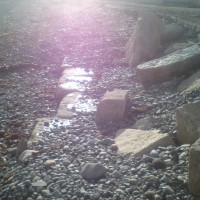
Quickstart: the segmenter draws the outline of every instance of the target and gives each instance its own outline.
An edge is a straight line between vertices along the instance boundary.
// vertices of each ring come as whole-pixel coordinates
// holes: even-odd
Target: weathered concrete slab
[[[92,70],[86,71],[82,68],[68,68],[64,70],[60,79],[59,78],[59,83],[56,92],[56,98],[58,103],[68,94],[75,92],[82,92],[86,89],[87,85],[90,81],[92,81],[93,72],[91,71]]]
[[[169,46],[164,52],[164,55],[167,55],[173,53],[177,51],[179,51],[186,48],[190,46],[192,46],[195,44],[193,43],[190,42],[186,43],[174,43]]]
[[[50,132],[53,128],[61,126],[65,126],[70,125],[70,121],[69,120],[65,120],[53,118],[38,118],[37,120],[38,122],[34,128],[32,132],[31,136],[28,142],[29,146],[32,142],[38,142],[41,138],[40,133],[44,131],[46,131]]]
[[[118,147],[118,153],[124,155],[140,156],[148,153],[159,146],[165,146],[174,145],[174,143],[171,138],[168,134],[162,134],[157,130],[147,131],[136,129],[120,129],[122,130],[117,131],[116,135],[115,142]]]
[[[200,196],[200,139],[198,139],[191,147],[189,153],[189,180],[188,184],[190,192],[192,195],[196,195]]]
[[[76,113],[76,112],[80,112],[84,113],[89,112],[93,112],[97,109],[96,108],[93,101],[90,99],[83,99],[81,93],[75,92],[73,93],[71,93],[65,96],[62,100],[57,111],[57,117],[63,119],[69,119],[73,117]]]
[[[195,102],[187,104],[184,105],[178,108],[177,107],[176,113],[177,131],[177,137],[180,144],[192,144],[197,140],[200,138],[200,101],[195,101]]]
[[[61,100],[67,95],[71,93],[78,92],[83,92],[86,88],[86,87],[83,83],[70,81],[69,82],[63,83],[59,85],[58,86],[56,90],[56,98],[58,103],[60,103]]]
[[[151,59],[155,56],[157,52],[160,47],[160,38],[162,34],[164,27],[164,25],[161,20],[156,14],[152,13],[147,13],[140,16],[140,17],[135,28],[131,38],[130,38],[125,47],[126,55],[128,62],[131,67],[135,67],[139,64],[143,62]]]
[[[195,73],[182,82],[178,87],[177,90],[183,94],[191,92],[196,90],[200,90],[200,71],[199,71]]]
[[[118,121],[123,120],[125,112],[125,110],[127,102],[128,94],[127,96],[127,91],[122,90],[118,89],[114,89],[113,91],[107,91],[102,98],[102,99],[97,107],[97,110],[95,120],[98,123],[107,123],[113,121]]]
[[[137,66],[138,71],[138,75],[141,81],[144,85],[149,85],[158,83],[166,81],[177,75],[184,74],[188,72],[199,68],[200,66],[200,44],[197,44],[192,46],[176,52],[160,58],[141,64]]]

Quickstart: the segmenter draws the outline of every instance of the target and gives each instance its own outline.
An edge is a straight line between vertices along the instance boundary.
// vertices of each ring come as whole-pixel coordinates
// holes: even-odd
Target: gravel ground
[[[129,68],[124,57],[123,48],[133,30],[135,22],[134,11],[107,8],[102,5],[95,5],[94,1],[86,6],[80,2],[79,6],[75,3],[70,3],[66,1],[54,1],[50,4],[45,1],[21,1],[4,15],[0,32],[0,50],[1,54],[0,63],[1,68],[0,81],[0,141],[2,154],[0,166],[0,199],[38,199],[67,199],[71,200],[94,199],[120,199],[141,200],[145,199],[184,200],[199,200],[190,195],[187,186],[188,155],[189,145],[154,149],[149,155],[133,159],[119,156],[112,150],[110,145],[113,144],[114,133],[120,128],[131,128],[138,119],[150,116],[155,116],[161,119],[153,128],[159,128],[163,132],[169,133],[176,142],[176,134],[175,109],[185,103],[199,99],[199,93],[196,92],[183,96],[176,92],[176,87],[185,77],[176,78],[169,82],[147,88],[143,87],[137,80],[135,69]],[[94,122],[94,112],[75,116],[67,127],[63,125],[56,127],[57,121],[51,130],[41,132],[42,139],[38,145],[34,144],[30,147],[40,152],[24,164],[19,163],[6,151],[11,147],[15,147],[20,138],[29,138],[38,118],[45,117],[54,117],[57,109],[55,94],[58,77],[57,70],[65,56],[70,64],[87,69],[91,69],[94,73],[94,77],[84,93],[84,97],[92,99],[97,103],[106,90],[117,88],[129,90],[129,100],[125,119],[120,123],[114,123],[103,126],[97,126]],[[108,169],[105,178],[98,180],[85,181],[80,175],[81,168],[88,162],[99,162]],[[141,104],[148,105],[149,109],[141,113],[136,112],[133,107]],[[55,160],[55,166],[45,167],[43,162],[49,159]],[[39,182],[36,187],[31,184]]]

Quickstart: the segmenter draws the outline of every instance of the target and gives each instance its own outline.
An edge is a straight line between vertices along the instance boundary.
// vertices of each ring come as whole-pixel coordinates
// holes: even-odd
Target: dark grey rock
[[[81,176],[85,179],[87,180],[92,179],[99,179],[105,177],[106,171],[107,173],[107,170],[102,164],[98,163],[86,163],[88,164],[84,165],[81,171]]]

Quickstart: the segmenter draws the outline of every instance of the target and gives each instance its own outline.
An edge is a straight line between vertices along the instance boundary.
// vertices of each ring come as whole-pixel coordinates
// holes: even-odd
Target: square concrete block
[[[159,130],[145,131],[146,130],[132,129],[122,129],[118,131],[117,131],[116,135],[115,142],[118,147],[118,153],[124,155],[131,155],[135,157],[138,156],[149,153],[152,150],[160,146],[166,146],[175,145],[173,141],[169,135],[160,133]]]
[[[107,91],[102,98],[97,107],[96,115],[95,120],[98,123],[107,123],[113,121],[118,121],[123,120],[125,112],[127,101],[127,96],[128,98],[127,91],[126,91],[118,89],[114,89],[113,91]]]
[[[189,154],[189,186],[188,184],[189,188],[191,194],[200,196],[200,139],[199,139],[191,146]]]
[[[195,102],[187,104],[184,105],[178,108],[177,107],[176,113],[177,131],[177,137],[180,144],[193,144],[200,136],[200,101],[195,101]]]

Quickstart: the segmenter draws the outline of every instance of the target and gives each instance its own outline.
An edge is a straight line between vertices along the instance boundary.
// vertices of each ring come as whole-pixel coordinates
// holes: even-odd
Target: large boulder
[[[173,23],[171,24],[167,24],[164,29],[163,33],[161,37],[162,42],[168,42],[173,41],[180,38],[184,33],[184,29],[179,25]]]
[[[186,79],[182,82],[181,83],[178,87],[177,90],[182,93],[185,94],[183,93],[188,93],[193,91],[200,90],[200,71],[199,71],[195,73]]]
[[[174,143],[169,135],[160,133],[159,130],[146,131],[137,129],[122,129],[118,131],[117,131],[116,135],[115,142],[118,147],[118,153],[124,155],[140,156],[148,153],[159,146],[165,146],[174,145]]]
[[[142,84],[147,85],[155,84],[169,80],[173,77],[177,75],[185,74],[200,67],[200,44],[197,44],[192,46],[176,52],[157,59],[141,64],[137,66],[138,74],[139,78],[142,83]]]
[[[125,47],[126,55],[126,57],[128,61],[130,66],[134,66],[135,67],[139,64],[143,62],[151,59],[155,56],[158,51],[160,47],[160,38],[162,34],[164,26],[164,25],[158,16],[153,13],[148,13],[140,17],[138,21],[132,36],[131,37],[127,43]]]
[[[192,144],[197,140],[199,139],[200,135],[200,101],[195,101],[195,102],[187,104],[184,105],[178,108],[177,107],[176,113],[177,131],[177,137],[180,144]]]
[[[95,121],[98,123],[107,123],[113,121],[118,121],[123,120],[125,112],[125,110],[127,102],[127,91],[122,90],[118,89],[114,89],[113,91],[107,91],[102,98],[97,107],[96,115],[95,117]]]
[[[200,196],[200,140],[199,138],[191,147],[189,153],[189,183],[188,181],[189,190],[192,195],[196,195]]]

